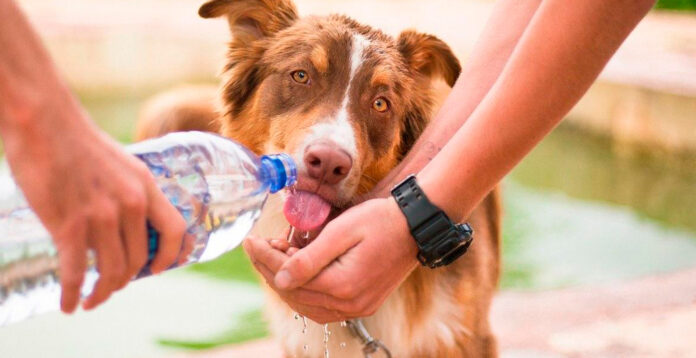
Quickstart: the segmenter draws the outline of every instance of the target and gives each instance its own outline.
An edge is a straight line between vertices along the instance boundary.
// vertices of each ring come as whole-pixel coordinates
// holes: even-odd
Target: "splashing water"
[[[331,334],[330,330],[329,332],[328,324],[324,324],[324,341],[323,339],[324,347],[324,358],[329,358],[329,352],[328,345],[329,337]]]

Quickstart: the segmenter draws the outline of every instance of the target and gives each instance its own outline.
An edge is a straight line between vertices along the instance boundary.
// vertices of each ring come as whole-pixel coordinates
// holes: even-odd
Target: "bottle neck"
[[[280,154],[265,155],[261,157],[262,169],[262,179],[268,184],[270,192],[274,193],[283,189],[296,183],[297,179],[297,171],[295,161],[287,154],[282,153]]]

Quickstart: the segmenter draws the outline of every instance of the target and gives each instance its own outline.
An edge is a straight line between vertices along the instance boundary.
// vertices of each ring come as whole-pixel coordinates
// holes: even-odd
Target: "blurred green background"
[[[672,69],[673,57],[657,56],[665,51],[689,58],[693,55],[694,19],[689,13],[675,15],[679,23],[687,23],[689,31],[672,27],[677,21],[660,11],[629,41],[588,96],[559,128],[552,132],[502,183],[505,203],[502,290],[542,290],[614,282],[696,265],[696,152],[688,144],[696,142],[696,132],[689,134],[696,119],[696,94],[672,79],[689,81],[688,71],[659,72],[659,68]],[[123,143],[130,143],[139,109],[148,97],[179,83],[217,83],[216,74],[221,65],[228,33],[223,21],[203,21],[194,16],[200,1],[148,1],[80,0],[69,5],[56,1],[26,0],[23,5],[41,33],[58,64],[96,124]],[[68,318],[53,313],[0,329],[2,357],[41,357],[50,351],[52,357],[159,357],[246,341],[269,334],[262,313],[264,293],[243,251],[236,250],[216,260],[132,284],[96,312]],[[464,60],[490,10],[491,1],[450,2],[433,0],[427,7],[439,16],[411,17],[398,12],[420,13],[423,1],[306,1],[297,1],[302,13],[344,12],[393,32],[410,26],[426,30],[444,38]],[[696,9],[696,1],[661,0],[656,7],[674,9]],[[387,8],[394,16],[389,22],[381,16]],[[609,89],[611,97],[597,91]],[[639,109],[622,112],[629,105]],[[633,128],[626,121],[640,123]]]
[[[696,10],[696,0],[659,0],[656,5],[656,8],[663,9],[686,10]]]

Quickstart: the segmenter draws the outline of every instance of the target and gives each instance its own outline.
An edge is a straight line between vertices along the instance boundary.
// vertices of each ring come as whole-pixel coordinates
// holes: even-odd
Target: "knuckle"
[[[117,212],[114,206],[109,203],[104,202],[97,205],[95,209],[91,212],[92,220],[101,225],[113,225],[117,223],[117,217],[116,219]]]
[[[129,274],[135,275],[136,274],[144,267],[147,261],[147,256],[145,255],[141,255],[137,257],[135,256],[131,256],[129,264]]]
[[[125,264],[121,263],[112,263],[110,268],[103,273],[102,278],[106,281],[113,284],[117,284],[122,282],[127,275],[126,268]]]
[[[83,280],[81,276],[77,275],[65,275],[61,281],[61,286],[66,290],[71,290],[78,289],[81,287]]]
[[[294,265],[291,265],[289,268],[294,271],[295,274],[302,276],[304,276],[314,271],[314,261],[304,252],[301,251],[292,256],[294,260]]]
[[[124,208],[131,212],[140,213],[144,213],[146,206],[146,198],[144,193],[142,189],[138,188],[129,188],[131,189],[126,189],[122,199],[122,204]]]
[[[152,180],[152,174],[150,170],[148,168],[146,164],[140,161],[135,161],[134,164],[134,168],[133,166],[136,175],[142,180],[146,180],[148,181]]]
[[[106,272],[102,274],[100,278],[111,286],[116,286],[120,284],[122,282],[123,278],[122,276],[116,273],[112,272]]]
[[[158,253],[158,260],[164,263],[165,264],[169,264],[175,261],[178,256],[180,251],[180,247],[178,246],[173,245],[161,250]]]
[[[167,237],[171,240],[182,240],[187,227],[185,220],[180,215],[176,215],[176,219],[173,220],[167,225],[166,232]]]

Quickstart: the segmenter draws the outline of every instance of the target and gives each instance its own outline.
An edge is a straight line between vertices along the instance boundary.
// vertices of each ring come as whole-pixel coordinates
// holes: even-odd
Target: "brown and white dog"
[[[138,139],[160,135],[169,131],[193,129],[215,131],[239,141],[257,153],[289,152],[298,164],[298,198],[282,193],[270,199],[258,226],[263,237],[279,237],[289,224],[309,229],[322,225],[330,211],[336,212],[350,205],[354,199],[367,192],[395,166],[415,142],[435,110],[434,87],[443,80],[451,87],[461,72],[459,62],[446,44],[436,37],[412,31],[404,31],[396,39],[344,16],[299,17],[291,0],[212,0],[201,6],[199,14],[205,18],[226,16],[232,33],[219,108],[215,107],[212,91],[189,89],[169,93],[151,101],[138,126]],[[497,194],[493,191],[469,217],[477,236],[468,254],[448,267],[434,270],[417,268],[373,315],[363,320],[368,331],[386,345],[395,357],[493,357],[497,355],[495,341],[488,322],[489,306],[497,283],[499,271],[499,207]],[[306,335],[302,333],[302,322],[294,319],[294,313],[274,295],[267,306],[272,331],[288,357],[323,357],[323,327],[311,323]],[[362,346],[345,327],[332,323],[329,346],[332,357],[361,357]],[[315,205],[310,213],[290,213],[286,202],[284,217],[282,207],[285,200]]]

